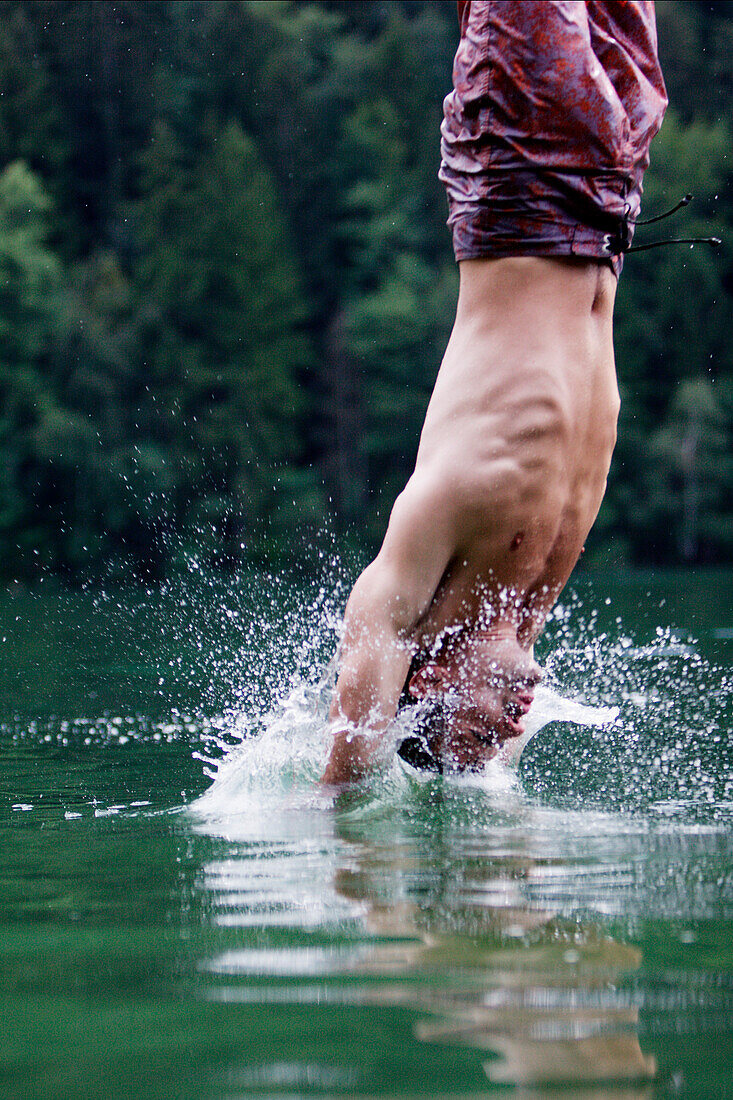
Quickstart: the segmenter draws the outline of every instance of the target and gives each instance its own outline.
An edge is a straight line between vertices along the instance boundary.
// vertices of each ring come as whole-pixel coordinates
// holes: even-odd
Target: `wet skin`
[[[411,677],[409,691],[416,700],[441,695],[447,720],[442,733],[430,738],[430,751],[452,770],[478,770],[495,755],[504,743],[525,733],[524,718],[532,705],[535,687],[543,675],[536,661],[511,637],[495,639],[490,635],[468,633],[450,646],[440,662],[426,662]]]
[[[619,404],[612,345],[612,319],[616,280],[609,267],[592,261],[524,258],[464,261],[455,324],[428,408],[413,475],[395,503],[381,551],[357,581],[347,605],[336,689],[331,709],[333,744],[323,780],[335,784],[357,781],[389,758],[389,729],[414,653],[430,652],[429,675],[418,677],[417,691],[456,698],[440,751],[453,765],[477,767],[478,757],[488,759],[503,741],[519,735],[523,715],[531,704],[532,646],[576,562],[602,500],[615,437]]]

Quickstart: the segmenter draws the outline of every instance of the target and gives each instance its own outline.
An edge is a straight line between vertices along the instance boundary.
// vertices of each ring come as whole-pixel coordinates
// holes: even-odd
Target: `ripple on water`
[[[496,764],[484,776],[421,780],[396,764],[367,788],[332,799],[316,785],[328,747],[325,731],[338,617],[323,593],[287,604],[278,590],[256,620],[244,612],[251,593],[224,592],[214,619],[238,633],[211,683],[229,682],[226,706],[218,690],[202,688],[203,706],[162,717],[130,707],[8,723],[1,734],[13,757],[14,786],[9,803],[19,862],[28,860],[25,827],[54,823],[91,884],[91,863],[101,899],[125,829],[163,836],[177,876],[160,883],[159,855],[150,854],[150,880],[166,897],[155,917],[173,931],[178,963],[193,956],[191,1019],[202,1000],[229,1008],[252,1006],[255,1022],[241,1040],[250,1062],[228,1069],[229,1093],[279,1089],[284,1095],[331,1089],[355,1096],[384,1092],[384,1081],[366,1087],[371,1051],[443,1094],[464,1068],[461,1052],[494,1084],[563,1090],[569,1083],[589,1094],[647,1095],[647,1083],[664,1096],[681,1064],[692,1095],[722,1095],[703,1063],[714,1035],[722,1069],[733,1016],[731,941],[733,897],[728,674],[707,661],[695,640],[666,631],[636,639],[621,626],[609,634],[559,608],[540,655],[548,675],[531,720],[539,727],[517,772]],[[95,889],[85,899],[61,860],[55,875],[32,874],[38,896],[19,901],[38,920],[80,911],[98,921]],[[298,1032],[304,1048],[267,1049],[262,1035],[272,1022]],[[133,846],[115,886],[134,879],[140,851]],[[357,1051],[327,1044],[335,1031],[356,1036]],[[49,843],[46,830],[34,838],[39,862]],[[463,1092],[480,1088],[476,1076],[460,1080]],[[184,811],[182,791],[203,794]],[[155,830],[162,817],[176,814],[168,830]],[[90,837],[109,843],[92,851]],[[429,1081],[426,1064],[442,1071]],[[109,914],[121,912],[117,894]]]

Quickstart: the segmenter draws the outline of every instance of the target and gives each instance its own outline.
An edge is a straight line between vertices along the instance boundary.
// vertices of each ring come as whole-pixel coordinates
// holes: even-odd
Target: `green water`
[[[730,748],[733,575],[603,578],[581,584],[547,634],[540,656],[563,691],[622,708],[616,727],[593,731],[557,723],[544,729],[526,752],[519,789],[433,781],[329,803],[306,789],[261,780],[256,807],[243,788],[213,820],[189,809],[211,783],[195,753],[236,739],[236,716],[274,708],[299,669],[312,684],[332,648],[339,599],[311,584],[250,576],[234,587],[184,586],[168,593],[108,594],[9,591],[0,605],[0,1098],[495,1096],[538,1098],[733,1097],[733,755]]]

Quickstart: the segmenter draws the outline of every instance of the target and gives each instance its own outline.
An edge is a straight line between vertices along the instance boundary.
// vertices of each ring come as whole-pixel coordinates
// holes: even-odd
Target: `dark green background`
[[[391,503],[409,474],[424,410],[451,324],[457,284],[438,169],[442,96],[449,90],[458,26],[451,0],[316,3],[225,0],[2,0],[0,18],[0,574],[31,579],[41,574],[159,578],[181,568],[188,554],[228,569],[242,560],[299,554],[325,526],[361,546],[379,542]],[[618,296],[616,343],[623,404],[619,443],[606,502],[588,547],[587,561],[608,564],[725,563],[733,555],[733,379],[730,332],[733,278],[731,92],[733,85],[733,21],[731,3],[659,0],[660,51],[672,105],[653,147],[643,214],[656,214],[692,190],[694,205],[646,236],[719,234],[724,246],[666,249],[629,257]]]

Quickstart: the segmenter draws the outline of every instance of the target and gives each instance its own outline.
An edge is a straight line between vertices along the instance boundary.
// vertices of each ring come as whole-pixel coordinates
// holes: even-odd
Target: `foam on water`
[[[330,745],[327,716],[333,678],[332,663],[314,688],[298,679],[287,697],[265,717],[260,731],[248,736],[252,716],[241,715],[232,732],[239,732],[241,743],[218,761],[206,761],[214,782],[191,808],[198,815],[221,818],[273,809],[277,797],[316,803],[326,800],[327,796],[319,792],[318,781],[324,770]],[[618,713],[617,708],[591,706],[580,701],[563,697],[551,688],[540,687],[527,720],[527,730],[514,754],[490,761],[484,772],[446,777],[442,781],[459,788],[477,788],[488,793],[502,793],[517,789],[516,772],[512,764],[526,744],[547,724],[558,721],[582,724],[587,727],[601,727],[613,721]],[[434,777],[417,772],[395,757],[385,772],[372,786],[373,792],[388,800],[411,782],[424,783],[436,782]],[[412,730],[410,714],[399,716],[389,733],[394,744]]]
[[[243,689],[244,705],[222,717],[213,736],[209,730],[207,752],[195,751],[212,780],[211,786],[190,808],[194,816],[211,824],[247,818],[251,828],[287,808],[331,805],[331,797],[318,786],[331,747],[327,716],[336,672],[336,660],[333,652],[338,640],[340,621],[321,587],[316,600],[304,601],[301,612],[289,626],[299,636],[298,666],[287,692],[266,709],[256,706],[256,691]],[[516,767],[520,754],[544,727],[559,722],[599,730],[610,728],[618,717],[619,707],[571,696],[562,692],[558,677],[551,674],[548,683],[539,687],[526,722],[526,734],[479,773],[437,778],[417,772],[396,757],[369,785],[370,803],[384,806],[397,803],[412,786],[438,782],[491,795],[523,794]],[[396,718],[389,732],[393,747],[414,728],[415,708],[408,708]],[[277,646],[257,652],[257,665],[278,662]],[[244,665],[253,668],[252,655],[241,652]],[[324,657],[324,636],[331,649],[330,659]],[[369,812],[362,803],[359,812]]]
[[[122,753],[127,763],[139,759],[136,794],[149,799],[154,789],[141,748],[185,761],[177,788],[200,791],[200,763],[211,782],[193,812],[221,821],[286,804],[324,808],[333,804],[317,784],[328,754],[327,712],[333,685],[342,611],[356,571],[333,554],[324,554],[320,576],[254,571],[232,580],[198,575],[174,581],[167,590],[138,599],[128,608],[118,593],[95,597],[95,609],[131,642],[113,670],[126,690],[127,702],[106,691],[98,711],[91,700],[105,687],[106,667],[93,670],[96,677],[85,697],[86,713],[47,712],[35,717],[5,717],[0,735],[22,753],[38,743],[60,753],[68,783],[62,810],[86,814],[121,801],[91,783],[83,762],[98,752]],[[729,664],[725,628],[719,625],[698,639],[654,622],[655,608],[645,606],[647,628],[634,625],[634,632],[601,601],[600,615],[589,596],[556,605],[537,651],[546,675],[527,720],[526,745],[518,767],[509,753],[479,775],[439,779],[422,775],[397,760],[368,788],[365,812],[421,797],[418,790],[433,785],[497,798],[504,795],[591,813],[598,809],[638,813],[669,827],[731,821],[733,802],[733,748],[729,734],[733,707],[733,679],[728,668],[711,663],[711,652]],[[37,812],[36,789],[31,779],[13,795],[13,812],[20,816]],[[393,741],[411,731],[409,710],[394,724]]]
[[[192,808],[196,813],[215,816],[247,812],[271,806],[273,798],[293,790],[314,788],[325,766],[328,749],[325,731],[332,676],[328,668],[314,686],[298,678],[286,698],[262,716],[246,712],[237,716],[227,734],[227,740],[235,739],[240,742],[233,748],[229,746],[221,759],[205,758],[207,773],[213,777],[212,785]]]
[[[420,775],[397,759],[369,787],[371,802],[393,805],[417,784],[442,783],[495,795],[507,792],[584,807],[661,814],[706,810],[729,818],[733,781],[726,753],[732,691],[730,677],[701,656],[694,640],[658,626],[650,638],[632,638],[617,619],[615,632],[599,630],[597,613],[571,604],[557,605],[538,654],[546,676],[526,721],[527,733],[479,775],[441,778]],[[211,821],[271,811],[276,804],[323,806],[332,802],[318,785],[329,751],[327,715],[333,684],[342,605],[348,585],[342,580],[330,589],[323,585],[290,612],[286,631],[268,630],[265,645],[261,629],[255,646],[251,633],[238,654],[243,681],[239,703],[213,723],[202,758],[213,784],[192,807],[194,814]],[[288,667],[292,677],[286,690],[270,696],[267,706],[258,705],[257,676],[281,681]],[[410,731],[410,710],[394,721],[393,744]],[[275,594],[270,606],[278,607],[277,578],[270,578]],[[254,685],[245,686],[248,668]]]

